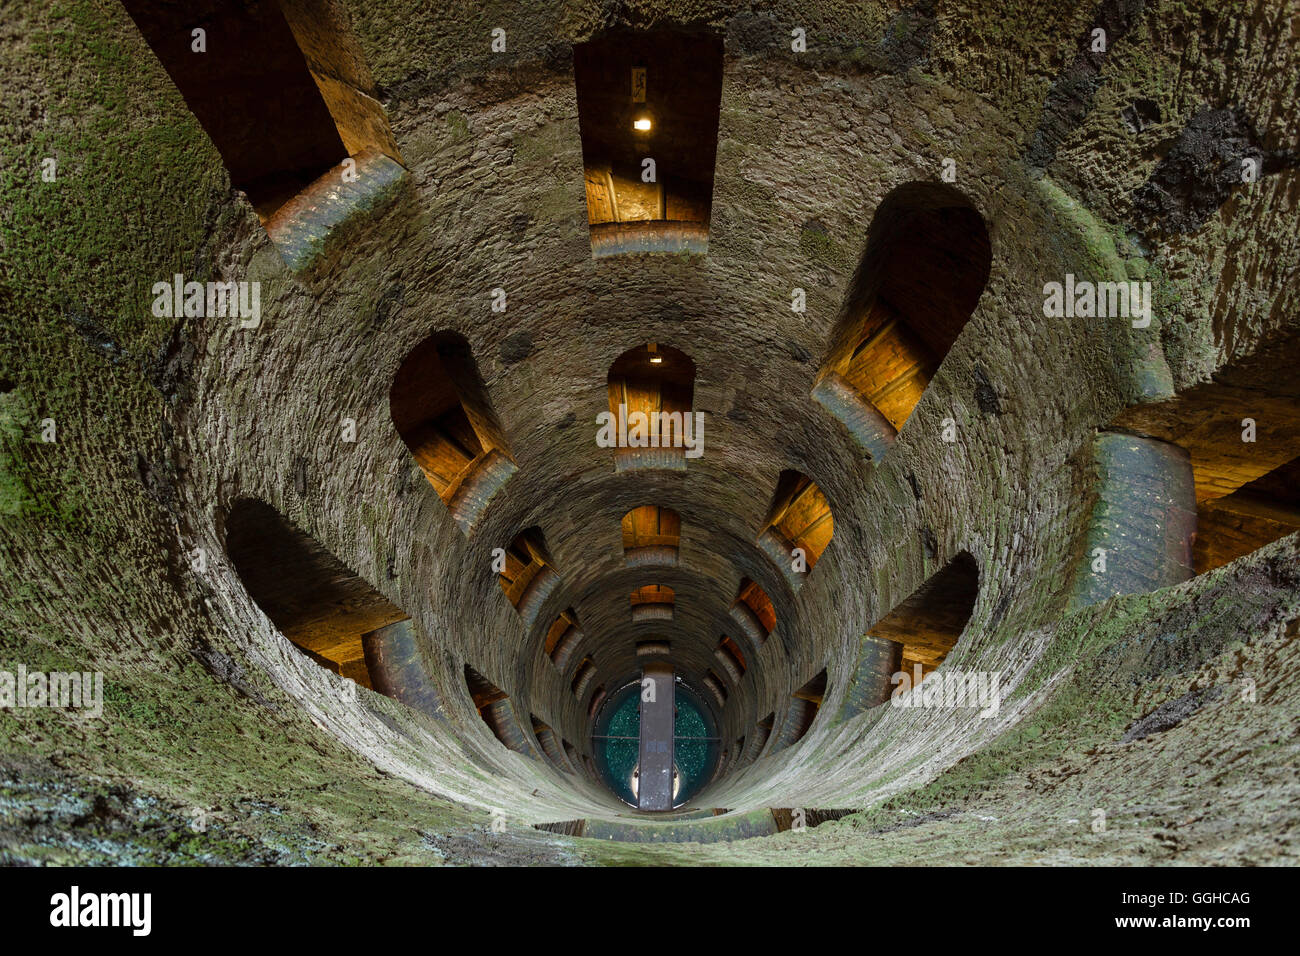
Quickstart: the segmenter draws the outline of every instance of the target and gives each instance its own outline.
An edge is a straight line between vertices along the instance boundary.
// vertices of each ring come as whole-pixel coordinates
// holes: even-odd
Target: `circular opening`
[[[641,716],[640,681],[632,681],[612,693],[602,707],[593,726],[592,748],[599,777],[620,800],[632,807],[638,807]],[[720,751],[714,715],[703,697],[679,677],[674,680],[673,809],[682,807],[694,797],[712,777],[717,767]]]

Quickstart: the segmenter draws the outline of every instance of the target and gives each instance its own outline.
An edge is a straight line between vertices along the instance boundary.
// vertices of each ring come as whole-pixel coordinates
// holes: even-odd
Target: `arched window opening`
[[[572,774],[573,770],[561,745],[560,739],[551,727],[534,715],[530,715],[530,719],[533,730],[545,756],[555,767],[565,773]]]
[[[527,740],[507,694],[467,663],[464,667],[464,678],[469,695],[480,717],[501,743],[509,749],[526,756],[535,756],[535,751]]]
[[[533,623],[546,600],[560,583],[559,574],[554,568],[539,528],[534,527],[519,533],[504,553],[504,567],[499,573],[499,582],[504,593],[529,626]]]
[[[1103,431],[1096,434],[1091,451],[1091,467],[1097,479],[1093,488],[1096,499],[1090,520],[1083,559],[1075,580],[1073,600],[1076,605],[1096,604],[1117,594],[1146,592],[1179,583],[1193,576],[1193,545],[1197,528],[1196,492],[1192,461],[1186,449],[1161,439],[1119,431]]]
[[[743,578],[736,598],[730,610],[731,617],[737,624],[755,651],[763,645],[776,627],[776,615],[774,607],[766,592],[759,585],[747,578]]]
[[[517,470],[495,415],[466,338],[454,333],[438,333],[425,340],[408,355],[396,373],[390,392],[390,411],[393,424],[414,459],[466,535],[494,496]]]
[[[672,566],[677,565],[681,525],[680,516],[673,510],[655,505],[646,505],[631,510],[622,518],[622,537],[626,563],[629,567]]]
[[[632,623],[655,622],[668,622],[673,620],[675,596],[672,587],[658,585],[646,585],[632,592],[630,597]]]
[[[657,640],[638,641],[636,645],[636,653],[637,657],[643,657],[666,656],[671,653],[671,642],[664,640]]]
[[[974,559],[968,552],[961,552],[942,569],[930,577],[907,598],[869,629],[869,636],[903,644],[902,661],[904,669],[923,678],[939,666],[954,647],[970,619],[979,593],[979,571]]]
[[[790,700],[778,739],[771,750],[774,753],[793,745],[803,738],[811,727],[824,700],[827,689],[827,673],[824,669],[795,691]]]
[[[833,537],[834,521],[827,499],[814,482],[797,471],[787,470],[780,474],[772,507],[765,527],[758,539],[760,545],[796,590],[800,587]]]
[[[1188,388],[1169,400],[1127,408],[1115,420],[1113,426],[1142,437],[1130,439],[1165,442],[1177,446],[1190,462],[1193,502],[1184,494],[1178,506],[1196,512],[1190,566],[1173,569],[1178,580],[1217,568],[1300,529],[1300,385],[1294,370],[1300,362],[1300,336],[1267,342],[1253,354],[1220,370],[1212,381]],[[1123,557],[1111,554],[1111,565]]]
[[[398,636],[392,629],[408,621],[408,617],[309,535],[286,520],[270,505],[249,498],[236,502],[226,520],[226,549],[234,568],[251,597],[281,633],[317,664],[367,687],[374,686],[366,655],[366,643],[381,644]],[[388,674],[379,690],[401,699],[388,684]]]
[[[975,309],[991,270],[991,244],[982,216],[959,191],[942,183],[902,184],[887,195],[876,212],[837,334],[812,395],[845,425],[871,459],[879,460],[887,451]]]
[[[578,624],[576,612],[572,607],[559,614],[548,631],[544,646],[545,652],[559,671],[564,672],[575,651],[581,642],[583,634]]]
[[[591,658],[587,655],[580,663],[571,682],[571,689],[574,696],[581,700],[590,684],[596,675],[596,668]]]
[[[722,83],[723,45],[720,36],[664,30],[645,32],[617,31],[574,47],[574,69],[593,256],[632,252],[706,252],[713,184]]]
[[[592,698],[588,706],[588,717],[594,717],[606,699],[607,693],[604,684],[598,685],[593,693]]]
[[[577,770],[582,769],[583,765],[581,756],[573,746],[567,739],[561,738],[561,745],[569,766]]]
[[[703,679],[703,683],[713,696],[720,709],[724,706],[728,697],[728,693],[723,679],[717,675],[714,671],[709,670]]]
[[[737,643],[728,636],[723,635],[715,652],[715,657],[735,684],[739,684],[747,668],[743,652]]]
[[[1076,606],[1097,603],[1118,594],[1143,593],[1178,583],[1231,562],[1300,529],[1300,381],[1294,373],[1300,361],[1300,337],[1293,333],[1262,343],[1254,352],[1219,369],[1212,380],[1182,390],[1169,399],[1127,407],[1095,438],[1090,452],[1095,502],[1080,555],[1072,600]]]
[[[359,194],[365,187],[365,167],[376,160],[400,169],[401,158],[360,49],[340,8],[327,0],[266,0],[256,3],[231,4],[202,0],[181,4],[147,0],[123,0],[126,9],[221,156],[235,187],[245,192],[264,223],[300,192],[314,193],[313,184],[327,175],[337,204],[340,186],[353,182]],[[338,166],[350,157],[356,161],[356,179],[345,179]]]
[[[609,413],[597,417],[602,426],[597,435],[598,446],[615,448],[615,471],[642,469],[685,470],[687,459],[699,457],[703,452],[703,415],[692,412],[695,365],[685,353],[665,345],[650,343],[623,353],[611,366],[608,376]]]
[[[1193,555],[1195,569],[1198,574],[1224,565],[1282,537],[1300,530],[1300,458],[1294,458],[1284,464],[1242,485],[1227,495],[1204,499],[1198,509],[1198,527]]]
[[[757,723],[753,737],[753,747],[751,761],[760,757],[763,753],[775,725],[775,713],[771,712]]]

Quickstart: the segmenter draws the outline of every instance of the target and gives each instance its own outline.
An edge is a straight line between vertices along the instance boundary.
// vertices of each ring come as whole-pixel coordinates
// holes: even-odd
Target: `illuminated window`
[[[504,566],[498,576],[502,590],[527,624],[531,624],[540,612],[546,600],[560,583],[560,578],[552,564],[540,529],[535,527],[520,532],[505,551]]]
[[[393,423],[412,456],[464,532],[468,533],[494,496],[517,471],[494,413],[467,341],[455,333],[441,333],[430,337],[407,356],[396,374],[390,391],[390,412]]]
[[[760,545],[796,589],[801,585],[833,537],[834,523],[828,501],[815,483],[799,472],[787,470],[781,473],[767,525],[758,540]]]
[[[535,751],[526,739],[507,694],[467,663],[464,667],[464,679],[473,704],[480,717],[501,743],[509,749],[530,757],[535,756]]]
[[[673,566],[677,564],[681,524],[680,516],[673,510],[653,505],[645,505],[629,511],[622,519],[622,538],[626,563],[631,567],[662,566]]]
[[[969,621],[979,592],[979,568],[969,553],[961,552],[942,569],[933,575],[868,630],[871,636],[903,644],[902,665],[911,674],[918,665],[924,677],[940,665],[956,644]]]
[[[564,672],[581,642],[583,635],[578,623],[576,612],[571,607],[557,616],[546,636],[544,646],[545,652],[559,671]]]
[[[332,185],[343,182],[338,166],[351,157],[362,174],[376,173],[381,163],[398,170],[401,158],[376,93],[374,83],[348,23],[328,0],[276,0],[232,4],[201,0],[182,4],[147,0],[124,0],[125,8],[221,155],[234,187],[244,192],[275,239],[274,215],[319,178],[334,170]],[[195,28],[202,29],[205,52],[195,52]],[[357,188],[364,189],[367,175],[356,176]]]
[[[391,627],[407,620],[407,616],[311,537],[288,522],[270,505],[251,499],[241,499],[232,509],[226,521],[226,546],[230,559],[249,594],[280,632],[317,664],[367,687],[373,686],[365,647]]]
[[[888,450],[975,309],[991,269],[991,244],[981,215],[955,188],[938,183],[909,183],[893,189],[880,204],[870,227],[867,244],[851,288],[846,311],[812,395],[843,423],[871,459],[880,460]]]
[[[744,655],[739,645],[729,637],[724,635],[721,639],[714,655],[734,684],[739,684],[747,668]]]
[[[773,745],[771,752],[775,753],[795,744],[805,736],[811,727],[824,700],[827,689],[827,673],[824,669],[793,693],[789,702],[779,736]]]
[[[659,30],[646,32],[618,31],[574,47],[574,68],[593,256],[630,252],[704,252],[707,248],[722,81],[722,40],[716,35]]]
[[[651,343],[624,353],[612,364],[607,378],[609,413],[601,416],[602,427],[596,439],[601,446],[615,448],[615,470],[652,469],[684,470],[688,459],[703,454],[702,416],[692,412],[695,367],[691,359],[679,350],[661,344]]]
[[[758,585],[746,577],[741,582],[737,597],[731,608],[731,617],[736,622],[754,650],[760,648],[776,627],[776,615],[774,607],[766,592]]]
[[[673,618],[675,596],[672,587],[657,585],[648,585],[635,590],[630,597],[632,623],[659,622],[670,622]]]

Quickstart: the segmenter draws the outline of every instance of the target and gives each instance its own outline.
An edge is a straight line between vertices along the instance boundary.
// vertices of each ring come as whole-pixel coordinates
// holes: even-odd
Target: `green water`
[[[622,801],[636,806],[636,797],[632,789],[632,775],[639,761],[640,710],[639,683],[632,683],[619,690],[604,707],[597,721],[593,743],[597,766],[605,782]],[[679,806],[688,801],[710,778],[716,766],[719,749],[718,742],[700,739],[715,736],[712,715],[697,695],[682,682],[675,683],[674,753],[678,780],[674,805]],[[606,737],[633,738],[629,739],[602,739]]]

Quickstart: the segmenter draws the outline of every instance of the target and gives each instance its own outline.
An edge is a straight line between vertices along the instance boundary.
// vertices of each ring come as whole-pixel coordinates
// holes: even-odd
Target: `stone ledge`
[[[344,164],[338,165],[317,179],[278,210],[266,223],[266,230],[289,269],[298,273],[313,266],[327,250],[331,240],[344,225],[361,220],[375,213],[392,199],[400,186],[408,177],[407,170],[390,157],[375,151],[366,151],[351,158],[355,162],[356,182],[343,181]]]
[[[595,223],[590,226],[592,254],[595,258],[629,253],[706,254],[708,244],[708,226],[702,222],[651,220],[635,222]]]

